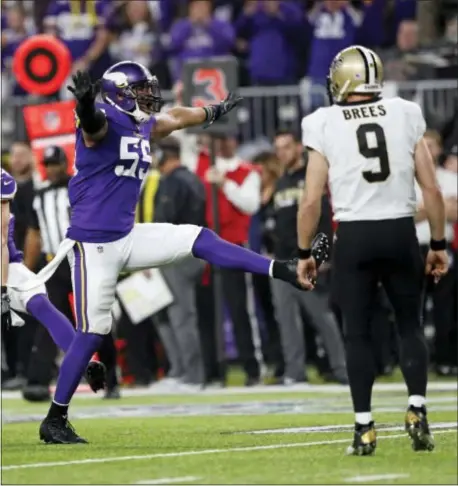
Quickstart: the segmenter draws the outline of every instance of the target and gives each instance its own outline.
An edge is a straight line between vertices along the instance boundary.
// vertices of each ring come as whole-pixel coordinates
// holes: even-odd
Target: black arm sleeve
[[[78,119],[79,127],[83,129],[87,134],[91,135],[96,134],[101,131],[107,122],[106,118],[104,114],[101,110],[96,109],[95,104],[85,104],[77,103],[76,110],[75,109]]]

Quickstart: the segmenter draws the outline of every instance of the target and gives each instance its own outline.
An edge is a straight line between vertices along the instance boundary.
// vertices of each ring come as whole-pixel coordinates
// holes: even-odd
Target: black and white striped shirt
[[[69,179],[65,179],[64,181],[44,187],[36,192],[33,202],[33,210],[30,225],[31,227],[40,231],[42,242],[42,252],[48,254],[55,255],[60,243],[65,237],[70,218],[70,207],[68,193],[68,185]]]

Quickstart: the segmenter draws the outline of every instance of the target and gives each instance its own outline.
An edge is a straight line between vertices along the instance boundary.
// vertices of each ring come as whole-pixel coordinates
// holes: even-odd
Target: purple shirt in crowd
[[[133,227],[135,219],[135,209],[139,198],[141,183],[151,164],[150,145],[150,134],[155,122],[155,117],[144,123],[136,124],[132,117],[107,104],[98,103],[97,107],[105,112],[108,122],[108,133],[94,148],[86,148],[80,128],[76,129],[75,175],[69,182],[69,197],[71,208],[71,218],[67,236],[76,241],[102,243],[118,240],[128,234]]]
[[[354,44],[359,44],[371,47],[381,46],[386,40],[386,35],[384,29],[384,11],[386,7],[386,0],[372,0],[371,4],[367,2],[360,11],[350,5],[335,12],[330,12],[324,5],[320,5],[313,9],[308,19],[313,33],[310,51],[310,57],[307,75],[317,82],[324,83],[332,60],[339,51]]]
[[[56,28],[58,37],[66,44],[70,51],[73,60],[77,60],[83,56],[95,40],[97,29],[105,25],[106,18],[111,11],[112,7],[110,0],[96,0],[93,2],[86,0],[77,1],[73,0],[52,0],[48,8],[44,21],[45,28]],[[108,68],[111,62],[108,52],[106,50],[94,64],[93,70],[98,76]]]
[[[195,25],[188,19],[184,19],[176,21],[170,33],[170,37],[169,53],[175,62],[173,76],[175,80],[180,78],[182,65],[185,60],[199,58],[207,58],[213,56],[221,56],[229,54],[234,45],[235,39],[235,33],[232,25],[228,22],[212,19],[205,25]]]
[[[258,3],[257,11],[250,15],[242,13],[236,22],[237,36],[249,41],[249,55],[248,62],[251,81],[258,84],[266,83],[270,84],[295,82],[297,65],[295,43],[300,42],[301,35],[307,27],[304,21],[304,15],[301,7],[293,2],[280,2],[279,14],[271,15],[264,10],[262,2]]]
[[[1,18],[1,28],[2,36],[5,38],[6,42],[2,47],[1,52],[1,68],[2,72],[6,70],[10,71],[12,67],[13,57],[18,47],[21,43],[24,40],[35,33],[35,30],[29,26],[24,25],[25,31],[23,32],[19,32],[10,28],[6,15],[2,13]],[[14,80],[13,87],[13,95],[18,96],[22,96],[28,93]]]

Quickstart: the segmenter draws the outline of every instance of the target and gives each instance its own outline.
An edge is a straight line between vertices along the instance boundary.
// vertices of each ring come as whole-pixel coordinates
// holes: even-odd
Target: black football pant
[[[352,397],[355,412],[367,412],[371,410],[371,393],[376,374],[374,354],[372,350],[370,322],[375,300],[377,296],[377,286],[381,281],[395,314],[400,346],[400,363],[409,394],[425,396],[426,392],[428,359],[427,350],[420,319],[422,303],[424,266],[417,239],[413,218],[401,218],[392,220],[374,221],[340,222],[337,232],[337,240],[335,244],[333,268],[338,304],[342,312],[345,340],[347,367]]]
[[[242,365],[246,374],[248,379],[259,379],[260,375],[260,371],[259,364],[255,355],[251,323],[248,312],[247,287],[245,274],[241,271],[226,269],[221,269],[223,293],[224,293],[224,300],[227,306],[232,323],[238,354],[238,359]]]
[[[205,371],[205,379],[206,383],[219,382],[226,382],[226,361],[219,362],[217,347],[217,332],[215,316],[215,289],[213,283],[213,273],[211,270],[208,282],[199,284],[196,289],[196,304],[198,315],[198,324]]]
[[[270,277],[258,274],[253,274],[252,278],[254,290],[262,311],[267,331],[267,339],[264,348],[263,353],[268,364],[274,367],[274,372],[276,377],[283,377],[285,368],[283,353],[281,343],[279,325],[275,317],[275,312],[273,302],[273,297],[271,287]]]

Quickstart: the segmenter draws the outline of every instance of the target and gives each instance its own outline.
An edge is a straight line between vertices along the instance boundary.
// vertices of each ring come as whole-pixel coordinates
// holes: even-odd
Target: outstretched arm
[[[152,137],[156,140],[167,136],[175,130],[196,126],[205,123],[211,124],[218,119],[225,115],[235,107],[242,99],[242,98],[230,92],[226,99],[217,104],[198,108],[178,106],[171,109],[166,113],[162,114],[156,116],[156,123],[152,132]]]

